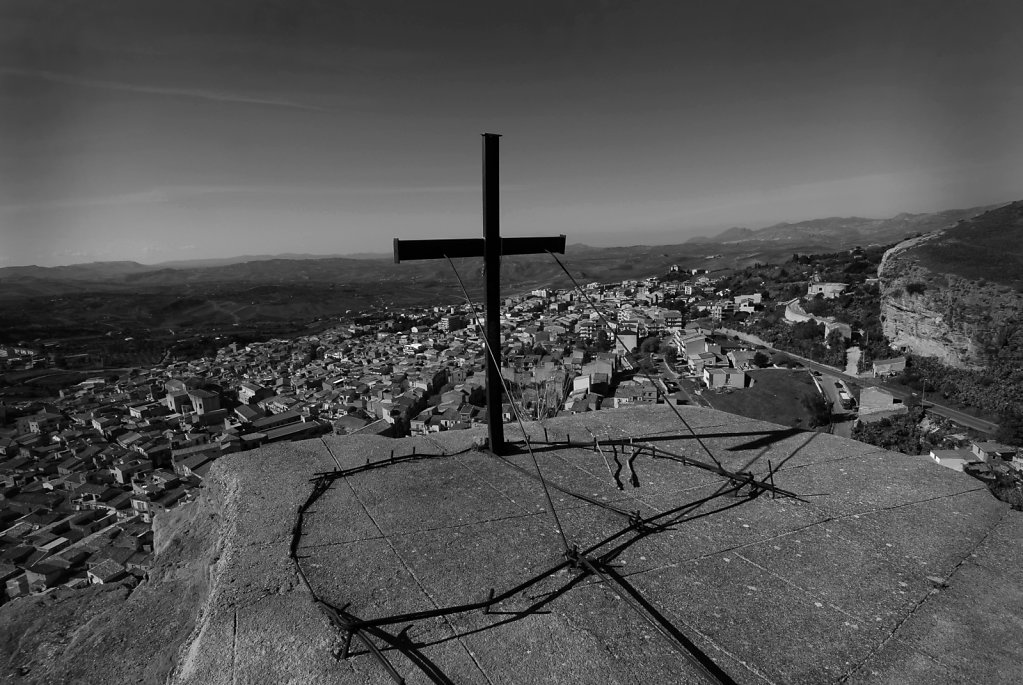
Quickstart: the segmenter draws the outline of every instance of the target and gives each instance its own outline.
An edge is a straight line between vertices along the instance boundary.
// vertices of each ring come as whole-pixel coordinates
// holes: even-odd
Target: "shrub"
[[[906,293],[910,295],[917,295],[921,294],[926,291],[926,284],[919,282],[913,282],[906,285],[905,288]]]
[[[830,406],[828,402],[818,394],[804,394],[800,401],[803,407],[810,415],[810,426],[811,428],[829,425],[832,419]]]

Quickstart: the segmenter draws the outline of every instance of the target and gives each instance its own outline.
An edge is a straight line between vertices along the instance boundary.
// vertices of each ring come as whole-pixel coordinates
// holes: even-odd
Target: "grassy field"
[[[817,390],[807,370],[759,369],[747,372],[754,380],[752,387],[728,392],[704,390],[702,395],[715,409],[756,419],[799,428],[810,429],[810,414],[800,401],[804,395],[817,395]]]
[[[0,376],[0,397],[10,402],[37,400],[57,397],[60,389],[79,383],[87,378],[87,374],[81,372],[51,369],[37,369],[28,371],[9,372]]]

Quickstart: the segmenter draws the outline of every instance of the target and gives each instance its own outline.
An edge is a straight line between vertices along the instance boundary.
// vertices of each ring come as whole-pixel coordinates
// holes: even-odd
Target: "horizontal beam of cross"
[[[405,261],[448,258],[485,257],[485,238],[430,240],[402,240],[394,238],[394,263]],[[565,254],[566,235],[553,237],[509,237],[501,238],[501,248],[499,252],[502,256],[532,254],[543,254],[547,252]]]

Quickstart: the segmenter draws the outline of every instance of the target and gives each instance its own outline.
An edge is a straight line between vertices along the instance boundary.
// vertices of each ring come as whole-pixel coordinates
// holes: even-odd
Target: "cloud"
[[[228,92],[143,85],[87,78],[56,72],[0,66],[0,75],[7,75],[34,78],[54,83],[78,87],[174,97],[180,97],[226,103],[234,103],[286,108],[317,112],[331,112],[332,110],[289,100],[252,97]]]

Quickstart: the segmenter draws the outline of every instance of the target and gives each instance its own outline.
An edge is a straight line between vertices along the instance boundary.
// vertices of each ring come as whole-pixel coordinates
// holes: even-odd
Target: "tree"
[[[918,282],[909,283],[905,286],[905,290],[907,294],[914,295],[921,294],[926,291],[926,284]]]
[[[845,338],[841,331],[836,328],[829,333],[826,338],[826,344],[829,349],[844,353],[845,349]]]
[[[667,344],[662,344],[660,351],[664,358],[670,365],[674,365],[677,361],[678,355],[677,349],[673,345]]]
[[[830,404],[818,393],[804,395],[801,400],[802,406],[807,410],[810,415],[810,428],[829,425],[832,421]]]
[[[824,335],[824,324],[818,324],[815,320],[796,323],[792,327],[792,332],[795,339],[809,340],[818,339],[823,339]]]
[[[469,394],[467,400],[469,404],[478,407],[486,407],[486,392],[484,387],[480,386],[475,386]]]
[[[896,451],[911,455],[920,454],[922,449],[922,436],[918,426],[922,416],[922,410],[917,406],[911,406],[910,411],[905,415],[882,419],[873,423],[859,423],[853,428],[852,435],[853,439],[880,447],[887,450]]]
[[[753,362],[757,367],[762,368],[767,367],[771,365],[771,361],[769,356],[762,351],[757,351],[753,358]]]
[[[1008,412],[1001,415],[998,431],[996,433],[995,437],[998,441],[1011,446],[1023,446],[1023,414],[1016,412]]]
[[[640,352],[649,355],[657,352],[660,346],[660,340],[655,336],[651,336],[645,339],[644,339],[640,346]]]
[[[813,297],[807,300],[803,305],[803,309],[810,314],[819,315],[824,315],[829,314],[830,306],[824,298],[822,294],[819,293]]]

